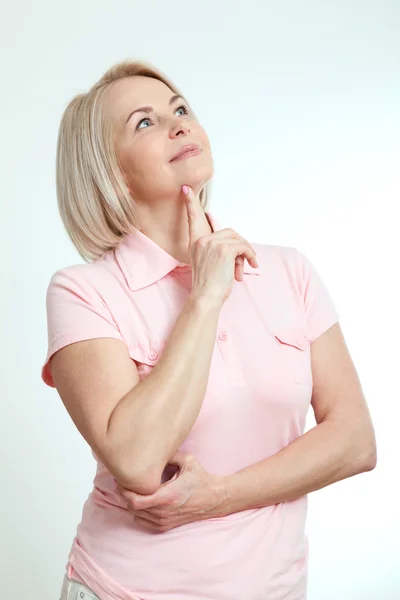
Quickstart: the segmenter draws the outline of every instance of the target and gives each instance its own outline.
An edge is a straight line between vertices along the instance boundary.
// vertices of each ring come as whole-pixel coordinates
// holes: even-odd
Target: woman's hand
[[[231,229],[224,229],[205,236],[200,236],[198,225],[199,217],[203,211],[200,201],[189,186],[182,186],[182,190],[185,195],[185,201],[188,219],[189,233],[189,250],[192,266],[192,297],[204,297],[220,306],[230,295],[235,280],[243,281],[243,262],[246,258],[253,269],[258,267],[255,250],[252,245],[235,231]]]
[[[200,464],[193,455],[177,451],[170,460],[169,464],[178,466],[178,470],[170,480],[162,484],[154,494],[148,495],[140,495],[125,488],[116,483],[117,490],[128,504],[127,508],[134,514],[135,522],[153,531],[164,532],[176,527],[195,521],[224,516],[222,509],[226,496],[224,485],[224,478],[208,473]]]

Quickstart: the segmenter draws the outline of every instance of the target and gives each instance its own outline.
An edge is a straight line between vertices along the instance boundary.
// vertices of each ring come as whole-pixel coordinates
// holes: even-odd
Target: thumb
[[[148,495],[144,495],[136,493],[131,490],[124,488],[119,489],[120,494],[128,503],[132,509],[137,510],[141,510],[157,506],[162,503],[165,496],[165,493],[161,487],[157,491],[153,493]]]

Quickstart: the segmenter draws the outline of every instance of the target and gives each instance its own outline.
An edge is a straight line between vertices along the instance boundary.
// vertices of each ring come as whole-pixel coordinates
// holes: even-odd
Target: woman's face
[[[120,79],[111,89],[105,107],[113,122],[117,153],[125,178],[133,199],[138,203],[178,196],[182,184],[189,184],[197,194],[211,178],[213,174],[213,161],[208,137],[204,130],[192,114],[184,99],[176,96],[165,84],[155,79],[139,76]],[[198,149],[190,154],[186,154],[179,159],[174,159],[175,155],[188,145],[195,145]]]

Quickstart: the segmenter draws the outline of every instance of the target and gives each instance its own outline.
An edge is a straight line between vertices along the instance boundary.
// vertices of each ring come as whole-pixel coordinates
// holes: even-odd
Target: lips
[[[195,144],[185,145],[177,154],[176,153],[170,161],[171,162],[180,158],[187,154],[196,154],[200,152],[201,151],[199,146]]]

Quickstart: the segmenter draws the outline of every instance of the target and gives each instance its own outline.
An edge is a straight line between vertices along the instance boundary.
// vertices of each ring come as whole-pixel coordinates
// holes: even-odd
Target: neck
[[[188,247],[189,243],[189,233],[186,207],[184,202],[175,204],[163,203],[155,206],[143,205],[140,206],[140,225],[139,230],[167,252],[182,263],[189,264],[191,263],[189,251]],[[212,233],[212,229],[203,210],[201,210],[198,224],[200,235],[208,235]]]

